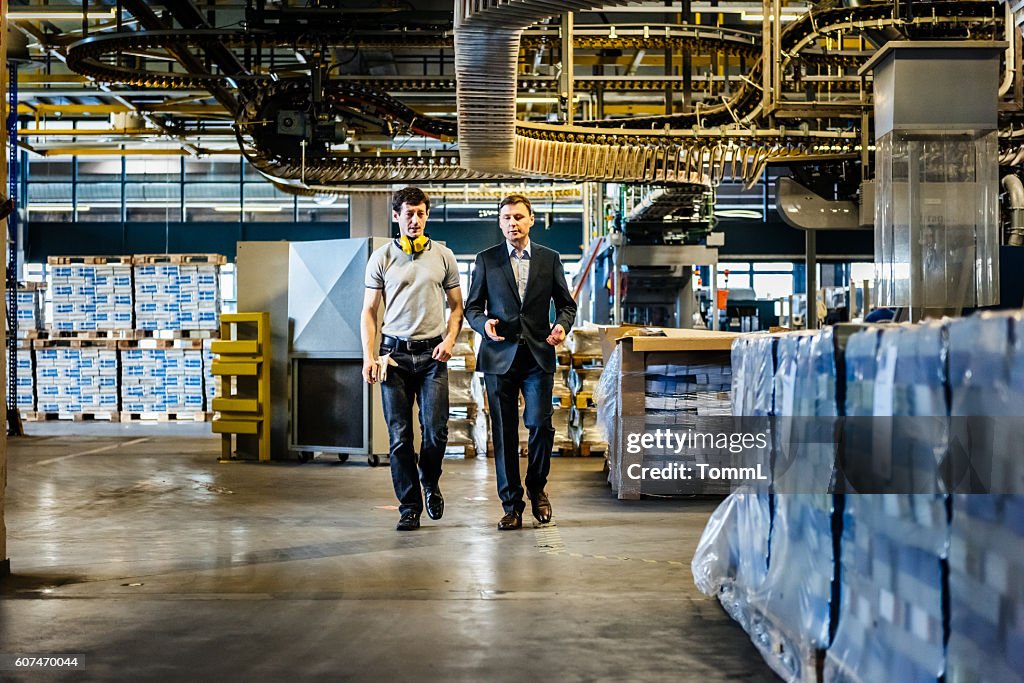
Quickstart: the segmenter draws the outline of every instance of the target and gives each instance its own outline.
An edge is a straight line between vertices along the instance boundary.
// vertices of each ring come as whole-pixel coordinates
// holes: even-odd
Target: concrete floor
[[[310,464],[216,463],[220,441],[209,436],[208,425],[28,424],[29,437],[10,439],[7,508],[8,546],[13,575],[0,584],[0,654],[83,654],[84,671],[69,675],[0,672],[0,680],[114,680],[593,681],[776,681],[740,628],[693,586],[689,562],[714,501],[647,500],[629,503],[614,500],[597,459],[554,459],[550,487],[555,525],[499,533],[494,528],[500,516],[491,460],[446,459],[442,487],[447,503],[444,519],[407,534],[393,531],[397,515],[388,469],[322,456]]]

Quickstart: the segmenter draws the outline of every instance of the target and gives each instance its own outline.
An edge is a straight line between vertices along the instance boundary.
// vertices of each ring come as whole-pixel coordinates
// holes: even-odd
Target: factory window
[[[753,287],[758,299],[773,299],[783,297],[788,297],[794,293],[794,284],[792,274],[759,274],[753,275]]]

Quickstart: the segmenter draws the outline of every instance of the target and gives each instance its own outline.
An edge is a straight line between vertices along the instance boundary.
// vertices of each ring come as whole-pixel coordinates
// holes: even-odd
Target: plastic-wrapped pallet
[[[949,539],[949,527],[945,495],[857,494],[846,496],[841,544],[840,601],[837,629],[834,640],[826,655],[824,681],[829,682],[871,683],[886,680],[914,683],[934,683],[940,679],[945,667],[943,615],[943,574]]]
[[[569,333],[565,342],[565,346],[574,357],[595,357],[600,358],[602,354],[600,328],[591,324],[585,324],[573,328]]]
[[[953,497],[953,511],[949,557],[950,625],[946,679],[949,683],[1020,683],[1024,669],[1024,495],[958,494]]]
[[[1019,445],[1024,439],[1024,424],[1020,419],[1024,405],[1024,362],[1014,356],[1013,328],[1024,320],[1020,315],[982,314],[949,323],[949,369],[951,428],[951,447],[948,490],[955,492],[1019,493],[1024,491],[1024,464],[1018,456]],[[1017,337],[1018,346],[1024,342]],[[969,452],[969,459],[961,456]]]
[[[36,363],[37,409],[39,413],[67,416],[84,413],[101,414],[114,420],[118,410],[118,353],[114,342],[74,340],[64,341],[37,340],[34,344]]]
[[[36,406],[34,364],[31,346],[31,342],[27,340],[19,340],[16,352],[17,381],[16,402],[18,410],[22,412],[35,412]]]
[[[462,370],[450,369],[448,373],[449,377],[449,402],[453,405],[459,405],[476,404],[472,385],[475,380],[474,374],[470,371]]]
[[[750,633],[755,618],[750,599],[761,590],[767,574],[771,525],[771,499],[767,492],[755,492],[751,490],[738,490],[731,493],[715,512],[705,528],[691,565],[697,587],[706,594],[717,596],[728,613]],[[774,339],[765,335],[738,338],[733,344],[732,355],[733,380],[732,389],[733,414],[737,416],[765,417],[771,414],[773,399]]]
[[[945,417],[945,376],[946,338],[942,324],[931,323],[919,326],[864,330],[850,337],[846,351],[847,387],[846,412],[851,418],[847,426],[844,462],[853,490],[893,491],[885,495],[862,493],[845,497],[841,554],[839,617],[835,637],[825,661],[825,681],[869,682],[884,679],[926,683],[939,680],[945,669],[943,610],[944,573],[949,541],[948,497],[935,493],[908,494],[902,487],[934,482],[938,461],[915,454],[914,448],[922,444],[924,452],[938,454],[946,448],[945,433],[930,417]],[[928,435],[916,424],[922,418]],[[931,441],[908,443],[928,437]]]
[[[1024,316],[984,315],[950,323],[950,383],[951,413],[956,416],[974,415],[989,419],[967,421],[969,443],[972,447],[972,458],[981,451],[991,455],[986,462],[975,462],[974,485],[995,484],[1008,494],[995,495],[954,495],[949,559],[950,619],[946,680],[950,683],[1007,683],[1020,681],[1024,670],[1024,495],[1024,466],[1019,455],[1024,432],[1020,417],[1024,399]]]
[[[581,409],[574,407],[569,411],[569,429],[577,455],[588,456],[599,454],[606,454],[608,450],[608,440],[603,422],[599,418],[598,411],[593,408],[585,408]]]
[[[825,429],[830,419],[837,415],[835,365],[831,328],[814,335],[786,335],[778,340],[777,369],[774,382],[776,415],[783,418],[775,435],[776,457],[773,479],[777,490],[791,492],[774,495],[770,564],[761,589],[751,595],[751,622],[747,630],[768,664],[786,681],[816,681],[818,652],[828,646],[834,558],[832,533],[833,497],[826,492],[834,463],[834,440],[810,442],[806,439]]]
[[[145,330],[215,330],[219,328],[218,314],[219,298],[218,265],[211,263],[136,263],[135,268],[135,311],[137,328]]]
[[[621,371],[622,355],[622,347],[618,344],[610,355],[600,375],[595,388],[594,398],[597,412],[596,419],[604,428],[604,435],[610,445],[617,443],[619,436],[618,428],[620,424],[621,410],[621,399],[618,378]],[[609,459],[609,471],[608,480],[613,490],[618,490],[620,486],[618,462],[611,461],[620,456],[616,448],[609,447],[606,452]]]
[[[131,418],[155,418],[162,414],[188,414],[189,419],[196,419],[203,410],[205,399],[203,388],[204,376],[202,352],[197,348],[122,348],[122,377],[121,386],[122,410]]]
[[[906,328],[897,335],[896,362],[894,360],[892,405],[893,423],[893,485],[898,490],[926,493],[944,493],[939,479],[937,463],[942,463],[945,459],[949,443],[949,408],[946,396],[946,364],[948,349],[945,324],[936,322],[927,322],[913,328]],[[886,379],[888,370],[884,357],[880,355],[879,368],[876,383],[876,396],[883,388],[877,383]],[[882,337],[880,354],[887,352],[887,339],[891,333],[887,332]]]
[[[49,287],[51,294],[53,316],[52,329],[62,332],[129,329],[133,328],[133,298],[131,266],[125,263],[91,264],[61,264],[62,257],[53,257],[49,272]]]

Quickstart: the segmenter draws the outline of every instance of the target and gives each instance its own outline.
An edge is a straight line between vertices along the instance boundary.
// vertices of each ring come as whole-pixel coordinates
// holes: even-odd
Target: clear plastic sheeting
[[[618,434],[617,426],[621,415],[621,397],[618,390],[618,378],[621,373],[622,355],[621,345],[617,345],[610,355],[594,389],[594,399],[597,409],[597,419],[604,427],[604,432],[608,441],[614,444]],[[610,460],[608,479],[613,490],[618,491],[620,487],[620,470],[619,463],[610,461],[619,455],[619,448],[609,447],[608,454]]]
[[[943,566],[949,544],[949,526],[945,495],[871,495],[846,495],[841,544],[840,603],[837,628],[834,640],[827,652],[824,671],[826,683],[874,683],[878,681],[899,681],[903,683],[935,683],[944,671],[942,594],[943,590]]]
[[[949,559],[950,629],[946,682],[951,683],[1019,683],[1024,675],[1024,497],[1009,495],[958,495],[953,496],[953,518]]]
[[[950,627],[946,681],[950,683],[1006,683],[1022,681],[1024,669],[1024,495],[954,495],[949,561]],[[971,476],[1005,482],[1022,476],[1021,445],[1024,435],[1024,315],[984,314],[949,324],[950,353],[949,366],[951,413],[955,416],[972,415],[996,419],[956,421],[953,426],[963,429],[952,436],[973,448],[981,447],[995,456],[989,464],[974,460]]]
[[[951,472],[951,490],[965,492],[981,490],[997,492],[1024,491],[1024,461],[1019,457],[1020,445],[1024,439],[1024,355],[1014,349],[1013,327],[1024,325],[1024,318],[1020,315],[993,314],[989,313],[953,322],[949,326],[949,372],[951,425],[950,446],[954,453],[967,452],[971,457],[962,467]],[[1024,343],[1018,333],[1015,340],[1018,346]]]
[[[828,646],[834,569],[832,525],[833,499],[829,493],[773,495],[736,491],[719,508],[705,532],[691,566],[698,586],[705,593],[717,594],[725,609],[741,624],[772,669],[786,681],[817,681],[819,652]],[[752,336],[737,340],[733,346],[734,410],[748,416],[833,418],[837,415],[834,340],[830,329],[815,335]],[[816,490],[827,491],[833,475],[835,450],[832,419],[801,420],[783,419],[772,433],[773,477],[777,481],[811,478]]]
[[[907,327],[885,332],[881,338],[880,362],[874,395],[884,401],[886,388],[882,382],[892,376],[891,414],[894,418],[911,417],[919,419],[898,419],[893,421],[892,445],[889,452],[893,454],[892,478],[898,488],[905,484],[910,491],[921,491],[930,488],[936,493],[943,493],[937,473],[945,462],[949,443],[948,403],[946,396],[946,361],[948,346],[945,324],[941,322],[927,322],[913,328]]]
[[[998,135],[996,131],[971,135],[958,132],[945,135],[923,135],[919,132],[893,131],[876,141],[877,192],[875,221],[876,289],[878,306],[908,306],[914,309],[953,310],[998,303],[999,286]]]
[[[771,559],[762,590],[751,599],[765,619],[752,625],[754,641],[771,667],[787,681],[815,680],[817,651],[828,646],[833,573],[832,495],[824,494],[775,495],[771,542]],[[803,416],[836,417],[836,371],[831,328],[827,328],[816,335],[787,335],[778,341],[778,368],[775,379],[775,414],[782,417]],[[824,491],[832,477],[835,458],[835,442],[828,420],[783,420],[792,426],[776,433],[776,455],[772,474],[777,487],[784,481],[811,479],[816,489]]]
[[[600,358],[602,356],[601,335],[599,327],[590,323],[575,327],[568,333],[565,346],[573,356],[592,356]]]
[[[768,494],[738,489],[730,494],[713,515],[705,529],[691,565],[697,588],[708,595],[717,596],[727,612],[749,632],[756,619],[750,597],[760,591],[767,575],[771,526],[771,499]],[[773,402],[774,351],[775,338],[765,335],[741,337],[734,342],[732,353],[733,385],[733,411],[736,416],[770,415]]]

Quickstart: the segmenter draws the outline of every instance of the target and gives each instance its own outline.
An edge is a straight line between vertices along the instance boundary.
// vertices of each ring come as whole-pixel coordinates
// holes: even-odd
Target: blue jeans
[[[412,353],[405,350],[397,350],[385,343],[381,345],[380,354],[391,353],[391,358],[398,364],[388,368],[387,378],[381,385],[384,415],[388,426],[390,446],[390,464],[394,488],[399,502],[400,513],[411,512],[422,513],[423,499],[419,484],[429,488],[437,485],[448,438],[449,390],[447,365],[430,357],[433,349]],[[412,409],[414,398],[418,405],[421,430],[421,449],[418,459],[414,447],[413,420]]]
[[[549,473],[555,431],[552,425],[552,411],[553,374],[544,371],[537,363],[528,347],[520,346],[514,361],[508,372],[502,375],[490,373],[485,374],[485,382],[488,398],[494,448],[497,489],[504,511],[522,513],[525,508],[523,483],[520,478],[518,430],[519,426],[518,399],[521,390],[525,401],[524,422],[529,431],[527,472],[525,480],[526,490],[532,494],[544,491]]]

